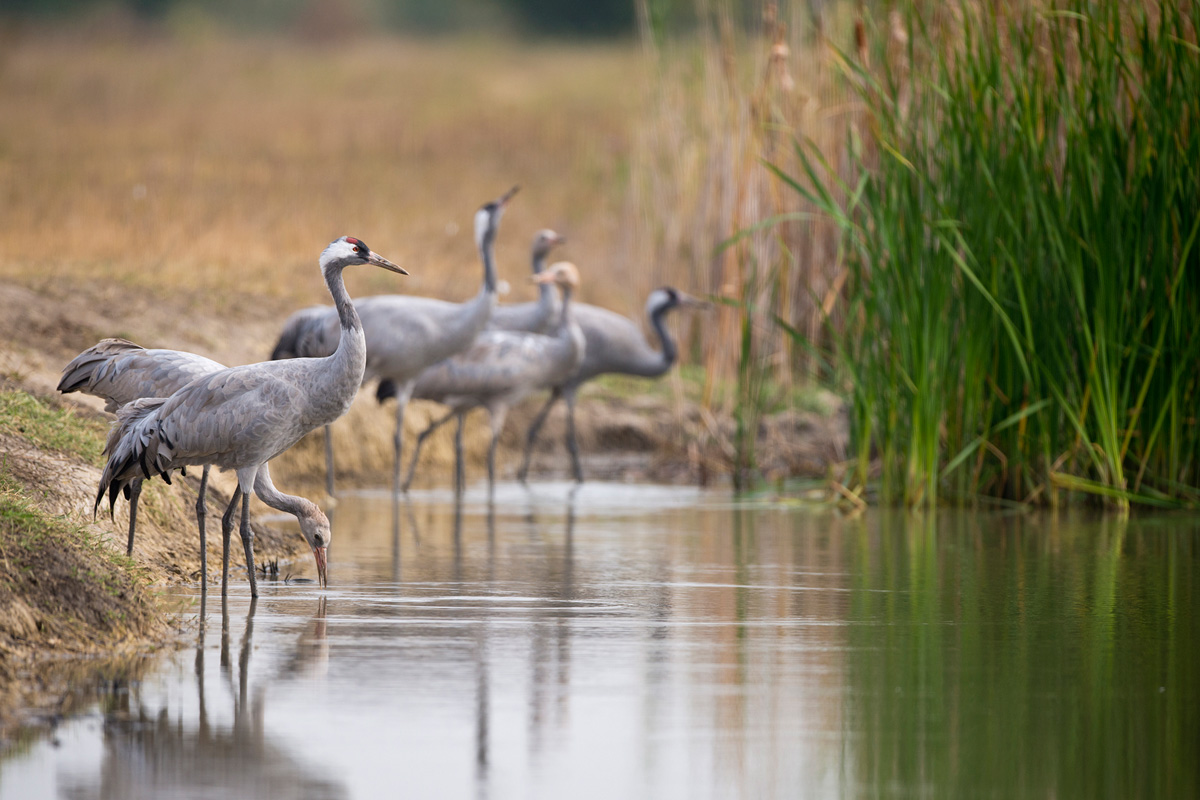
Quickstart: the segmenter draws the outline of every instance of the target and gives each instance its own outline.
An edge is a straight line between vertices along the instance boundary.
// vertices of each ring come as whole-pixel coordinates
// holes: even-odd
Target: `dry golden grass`
[[[618,223],[624,202],[631,126],[638,116],[647,74],[633,46],[552,48],[501,44],[374,39],[323,47],[288,39],[174,41],[125,37],[98,41],[76,34],[30,33],[7,44],[0,58],[0,274],[19,281],[26,276],[103,278],[136,286],[282,295],[299,303],[325,300],[314,258],[329,240],[344,233],[357,235],[413,273],[401,286],[383,274],[360,277],[356,292],[400,291],[458,299],[475,293],[480,272],[471,236],[473,210],[515,183],[523,187],[506,218],[497,249],[502,274],[514,287],[510,300],[535,296],[526,284],[529,244],[536,228],[553,227],[571,239],[565,254],[591,270],[585,296],[604,303],[622,299],[637,272],[629,265]]]

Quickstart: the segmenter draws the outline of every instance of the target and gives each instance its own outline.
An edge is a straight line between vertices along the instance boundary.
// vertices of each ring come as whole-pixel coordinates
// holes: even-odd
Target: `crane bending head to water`
[[[107,492],[110,504],[131,480],[159,475],[167,480],[170,471],[191,465],[211,464],[237,473],[238,485],[221,520],[224,549],[222,591],[227,592],[228,547],[236,505],[241,501],[241,533],[253,597],[257,595],[249,514],[250,492],[257,491],[265,503],[272,490],[266,462],[288,449],[310,431],[341,416],[348,409],[361,382],[366,362],[366,346],[361,321],[344,285],[343,270],[352,265],[369,264],[403,274],[408,272],[372,251],[359,238],[341,237],[324,249],[319,262],[327,288],[334,300],[341,332],[336,350],[326,357],[264,362],[226,369],[193,380],[167,398],[145,398],[123,408],[105,446],[106,462],[96,500],[97,508]],[[305,533],[313,535],[314,556],[324,584],[328,527],[320,528],[319,519]],[[295,513],[306,514],[303,502]]]

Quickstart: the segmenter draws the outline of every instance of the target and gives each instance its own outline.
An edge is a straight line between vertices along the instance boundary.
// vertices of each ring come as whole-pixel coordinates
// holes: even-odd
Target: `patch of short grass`
[[[106,435],[106,426],[100,421],[83,419],[67,408],[56,408],[24,391],[5,390],[0,392],[0,432],[22,437],[40,448],[76,454],[94,464],[100,463]]]
[[[139,632],[149,623],[151,607],[146,593],[147,579],[131,559],[111,549],[96,532],[65,517],[48,514],[37,506],[18,479],[0,465],[0,608],[9,608],[18,603],[25,612],[13,619],[6,613],[0,621],[0,638],[27,642],[43,637],[54,637],[82,647],[101,637],[120,636]]]

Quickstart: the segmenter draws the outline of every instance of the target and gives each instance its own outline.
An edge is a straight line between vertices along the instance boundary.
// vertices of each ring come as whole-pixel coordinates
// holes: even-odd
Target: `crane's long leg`
[[[402,490],[407,491],[407,481],[401,486],[401,459],[404,425],[404,417],[407,405],[411,397],[416,380],[410,380],[398,388],[396,396],[397,400],[396,417],[396,427],[394,437],[393,494],[399,494]]]
[[[250,491],[244,491],[242,497],[242,512],[240,532],[244,548],[252,598],[258,598],[258,592],[256,580],[253,547],[253,533],[250,527],[249,515]]]
[[[582,483],[584,480],[580,462],[579,451],[576,435],[575,418],[576,394],[574,390],[570,390],[565,393],[567,405],[567,445],[571,458],[574,476],[576,483]]]
[[[442,417],[434,421],[419,434],[415,444],[406,478],[401,486],[401,490],[406,493],[414,477],[415,469],[422,446],[428,437],[437,429],[454,417],[456,412],[451,411]]]
[[[207,585],[207,556],[206,533],[206,521],[207,511],[206,498],[208,477],[211,469],[211,465],[205,465],[202,473],[196,506],[196,513],[199,533],[200,549],[200,563],[202,596],[206,593]]]
[[[489,412],[491,432],[491,439],[488,452],[488,463],[489,497],[494,493],[495,471],[495,453],[500,435],[505,422],[508,410],[508,406],[500,406],[496,408],[488,408]]]
[[[136,525],[137,508],[143,482],[141,478],[135,478],[129,482],[130,497],[129,495],[130,513],[127,546],[127,556],[131,556],[133,549]]]
[[[334,497],[334,454],[332,441],[331,424],[325,424],[324,429],[325,452],[327,469],[326,476],[326,489],[329,497]]]
[[[233,524],[233,516],[241,498],[241,490],[239,485],[234,491],[230,502],[222,516],[222,598],[227,597],[227,591],[229,564],[229,548]]]
[[[555,402],[562,396],[562,389],[555,387],[546,402],[535,418],[528,431],[524,449],[523,459],[517,475],[519,481],[525,483],[530,462],[532,450],[539,432]]]
[[[465,469],[463,451],[463,431],[465,423],[465,413],[459,413],[455,436],[455,488],[456,496],[461,496],[465,487]]]

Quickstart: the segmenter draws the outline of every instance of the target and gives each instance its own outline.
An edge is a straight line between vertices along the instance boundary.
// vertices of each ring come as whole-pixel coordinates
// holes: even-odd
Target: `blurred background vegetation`
[[[670,378],[676,398],[688,394],[706,410],[704,431],[740,487],[762,475],[755,453],[762,415],[810,402],[812,386],[830,387],[846,401],[854,441],[829,481],[845,498],[922,505],[952,500],[1057,505],[1080,499],[1111,505],[1198,505],[1200,320],[1200,57],[1195,4],[1180,0],[1020,0],[1010,3],[913,0],[618,0],[581,4],[531,0],[1,1],[0,34],[0,276],[36,282],[30,235],[56,242],[58,272],[91,280],[101,275],[152,291],[200,289],[223,305],[251,295],[322,302],[310,265],[319,244],[351,229],[414,271],[405,291],[459,299],[471,292],[477,268],[467,232],[471,210],[516,182],[525,188],[504,221],[500,259],[517,301],[531,295],[517,281],[533,230],[548,226],[568,235],[565,252],[584,272],[583,298],[635,316],[653,287],[667,283],[719,300],[719,313],[680,321],[685,367]],[[366,291],[388,290],[377,276]]]

